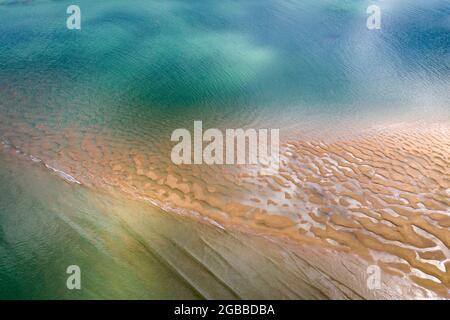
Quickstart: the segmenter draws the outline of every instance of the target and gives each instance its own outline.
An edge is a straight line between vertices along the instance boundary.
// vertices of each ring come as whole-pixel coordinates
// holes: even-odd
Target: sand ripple
[[[355,254],[381,267],[387,273],[410,280],[417,285],[448,297],[450,284],[450,127],[445,124],[392,126],[329,142],[313,141],[290,141],[284,143],[280,173],[272,176],[259,176],[257,168],[246,166],[176,166],[170,163],[170,145],[161,142],[150,147],[140,140],[120,138],[105,130],[90,130],[81,133],[75,128],[66,128],[59,132],[41,125],[31,128],[24,124],[14,124],[4,133],[1,148],[14,148],[41,160],[49,167],[54,168],[82,184],[99,188],[120,190],[133,197],[149,201],[164,209],[191,216],[222,228],[235,228],[253,233],[282,238],[293,243],[307,243]]]

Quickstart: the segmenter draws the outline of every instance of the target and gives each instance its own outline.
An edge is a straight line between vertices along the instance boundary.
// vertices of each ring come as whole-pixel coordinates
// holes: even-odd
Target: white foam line
[[[36,163],[38,163],[42,162],[42,160],[33,156],[34,155],[31,155],[29,156],[32,161]]]
[[[51,165],[45,164],[45,166],[49,169],[53,171],[61,177],[67,181],[71,183],[76,183],[80,185],[81,185],[81,183],[73,177],[70,175],[61,170],[55,168],[50,166]]]

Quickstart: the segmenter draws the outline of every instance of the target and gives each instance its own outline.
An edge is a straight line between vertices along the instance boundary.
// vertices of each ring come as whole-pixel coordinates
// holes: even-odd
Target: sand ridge
[[[77,128],[65,128],[61,134],[41,124],[34,127],[19,123],[11,126],[3,136],[3,148],[8,145],[41,160],[73,177],[85,185],[107,189],[118,189],[135,198],[147,200],[167,210],[189,215],[223,228],[236,228],[254,233],[279,237],[295,243],[307,243],[356,254],[372,263],[376,263],[387,272],[403,277],[442,296],[448,296],[450,285],[450,127],[446,124],[420,125],[416,124],[393,126],[330,142],[297,140],[285,142],[282,147],[282,164],[279,173],[272,176],[260,176],[257,168],[249,166],[176,166],[170,163],[170,145],[161,142],[156,151],[138,141],[119,139],[110,132],[93,129],[80,133]]]

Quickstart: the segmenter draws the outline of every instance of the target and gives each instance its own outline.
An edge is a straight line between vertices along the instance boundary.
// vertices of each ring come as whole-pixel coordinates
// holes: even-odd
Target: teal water
[[[395,1],[379,4],[383,13],[381,31],[371,31],[366,28],[366,9],[373,1],[307,1],[205,1],[193,3],[188,1],[81,1],[82,31],[67,30],[66,25],[68,1],[2,1],[0,8],[2,23],[0,58],[1,64],[2,108],[21,117],[25,111],[51,122],[50,118],[58,119],[58,125],[74,124],[119,127],[139,126],[140,132],[173,129],[199,118],[211,125],[225,127],[230,124],[245,126],[269,125],[281,128],[306,125],[318,118],[331,119],[337,124],[343,117],[369,118],[382,113],[387,120],[389,116],[412,115],[419,118],[437,114],[448,116],[450,66],[449,5],[448,1]]]
[[[81,9],[81,31],[66,29],[66,9],[71,1],[0,1],[0,140],[32,155],[37,149],[45,160],[62,162],[61,150],[89,134],[104,137],[111,150],[121,150],[124,145],[138,148],[166,167],[170,131],[191,124],[193,120],[203,120],[207,127],[279,127],[285,135],[297,130],[305,134],[349,123],[354,125],[407,119],[450,118],[450,2],[445,0],[389,1],[328,0],[284,1],[76,1]],[[265,266],[267,275],[253,276],[257,267],[251,264],[252,250],[233,255],[229,252],[241,246],[218,232],[172,216],[168,217],[159,209],[127,201],[118,196],[65,182],[37,165],[15,163],[13,156],[0,156],[0,298],[236,298],[241,297],[326,298],[313,284],[300,284],[295,292],[282,280],[267,284],[282,264],[268,267],[270,258],[255,260]],[[78,263],[86,276],[82,292],[67,291],[65,267]],[[366,29],[366,7],[377,2],[382,10],[382,30],[372,31]],[[212,252],[228,253],[227,259],[202,259]],[[100,163],[89,163],[98,176],[85,179],[101,178]],[[205,242],[226,243],[209,252]],[[83,176],[83,170],[70,163],[72,170]],[[233,264],[233,274],[225,272],[227,263]],[[193,243],[189,249],[179,243]]]

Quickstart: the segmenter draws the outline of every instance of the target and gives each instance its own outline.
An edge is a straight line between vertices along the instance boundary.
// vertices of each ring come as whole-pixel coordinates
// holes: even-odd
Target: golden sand
[[[170,145],[160,143],[155,151],[138,142],[119,140],[109,133],[92,131],[80,136],[75,129],[66,129],[60,134],[42,126],[30,129],[22,125],[15,125],[5,137],[9,144],[72,176],[85,185],[100,188],[120,190],[133,197],[150,201],[164,209],[187,215],[223,228],[233,228],[251,233],[274,237],[293,244],[309,244],[344,253],[351,253],[379,266],[393,276],[408,280],[441,296],[448,297],[450,282],[450,126],[445,124],[392,126],[333,141],[287,141],[282,146],[282,164],[279,172],[271,176],[259,176],[257,168],[248,166],[176,166],[170,163]]]

